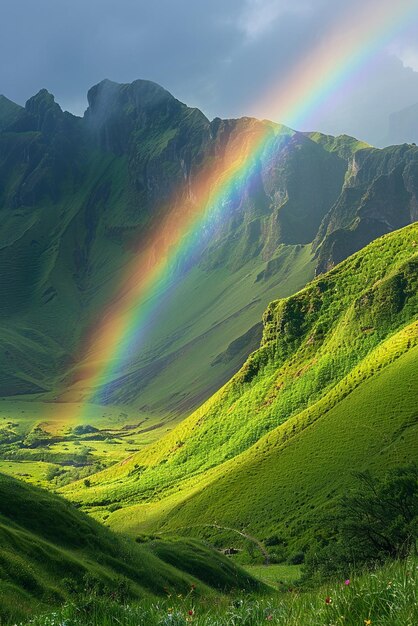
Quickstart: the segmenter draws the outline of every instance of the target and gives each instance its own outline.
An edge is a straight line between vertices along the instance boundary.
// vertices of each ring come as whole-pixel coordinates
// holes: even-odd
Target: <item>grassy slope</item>
[[[319,132],[310,132],[305,134],[313,141],[317,142],[330,152],[335,152],[344,158],[350,159],[357,150],[372,147],[368,144],[351,136],[345,135],[333,136],[324,134]]]
[[[105,406],[93,405],[82,407],[82,403],[66,404],[42,401],[42,396],[0,400],[0,471],[25,478],[43,486],[51,486],[45,478],[45,473],[51,463],[61,470],[60,455],[76,454],[80,443],[66,433],[67,429],[83,422],[102,429],[113,428],[114,437],[98,442],[86,442],[95,458],[104,462],[119,461],[133,452],[154,441],[173,428],[190,404],[197,405],[217,390],[222,382],[229,378],[238,370],[248,353],[248,342],[240,349],[239,338],[260,319],[266,306],[277,294],[285,296],[297,291],[312,277],[314,262],[309,246],[282,246],[276,256],[280,269],[270,271],[271,264],[256,258],[234,273],[219,268],[207,273],[198,267],[192,270],[167,303],[154,317],[145,345],[141,346],[141,357],[145,368],[127,375],[133,378],[121,384],[121,404]],[[39,424],[47,431],[60,435],[62,440],[57,443],[51,441],[32,450],[20,450],[20,443],[28,432]],[[8,424],[15,424],[6,430],[14,434],[15,446],[8,445],[3,435]],[[25,347],[11,330],[11,337],[15,350],[19,344],[24,359]],[[140,403],[132,403],[131,389],[140,396]],[[44,461],[41,467],[32,462],[41,456]],[[122,430],[125,424],[139,425],[126,431]],[[39,346],[46,351],[51,348],[41,340]],[[186,311],[183,302],[189,303]],[[259,330],[254,341],[259,340]]]
[[[294,588],[292,593],[272,593],[267,596],[238,596],[231,601],[230,597],[218,598],[214,601],[197,601],[192,595],[185,598],[168,598],[159,602],[145,601],[127,607],[106,601],[96,601],[96,610],[89,614],[83,613],[78,605],[71,605],[52,615],[42,616],[30,622],[34,626],[69,623],[73,626],[112,626],[117,623],[126,626],[159,626],[171,624],[184,624],[191,622],[197,626],[260,626],[267,623],[277,626],[321,626],[333,624],[356,626],[367,624],[383,626],[413,626],[418,620],[416,558],[405,562],[389,563],[379,570],[362,574],[352,572],[350,584],[346,586],[341,579],[330,582],[320,588],[299,593]],[[194,613],[191,620],[188,614],[191,609]],[[325,603],[327,597],[332,601]]]
[[[137,597],[161,594],[168,588],[183,592],[189,590],[192,582],[198,582],[200,590],[210,593],[212,588],[223,590],[234,588],[258,588],[251,577],[223,557],[198,542],[188,541],[157,541],[139,545],[115,535],[62,499],[0,474],[0,591],[1,595],[0,618],[8,616],[15,618],[63,601],[69,596],[71,584],[83,588],[83,578],[87,575],[101,581],[111,590],[117,589],[117,580],[127,579],[132,594]]]
[[[185,416],[190,406],[197,406],[218,389],[220,385],[237,371],[245,358],[241,352],[217,363],[217,357],[226,351],[229,345],[259,321],[268,303],[278,294],[284,297],[296,292],[312,278],[314,270],[314,260],[309,246],[281,246],[273,259],[278,259],[278,269],[272,273],[268,271],[269,264],[261,258],[253,259],[235,272],[222,268],[205,271],[198,267],[194,268],[155,315],[152,324],[140,349],[142,368],[134,364],[131,380],[129,372],[121,382],[119,400],[126,403],[132,402],[132,397],[139,396],[134,404],[141,411]]]
[[[82,255],[90,235],[84,209],[95,201],[95,210],[104,212],[105,202],[94,196],[105,183],[113,189],[106,202],[119,212],[126,201],[121,190],[126,182],[125,159],[94,154],[85,161],[83,183],[72,189],[72,181],[64,179],[61,199],[59,203],[47,199],[39,205],[13,213],[6,207],[1,209],[5,224],[0,243],[0,254],[3,270],[0,279],[0,292],[6,295],[0,304],[0,341],[3,348],[0,357],[0,388],[8,395],[56,390],[60,383],[64,366],[70,361],[81,332],[114,291],[114,283],[129,255],[109,237],[104,236],[105,220],[97,225],[97,231],[102,234],[100,246],[93,242],[90,251],[89,266],[81,267],[76,255]],[[94,286],[89,284],[89,277],[94,267]]]
[[[180,529],[197,523],[206,524],[217,522],[236,527],[247,526],[265,536],[278,528],[295,543],[300,543],[304,527],[351,480],[347,468],[373,466],[377,468],[412,457],[416,450],[416,434],[413,420],[416,397],[413,386],[416,354],[417,328],[413,322],[417,314],[417,257],[415,243],[418,236],[418,225],[413,225],[376,241],[326,275],[315,280],[297,295],[272,304],[266,313],[263,346],[252,355],[232,381],[160,442],[92,479],[92,488],[86,489],[77,484],[67,489],[67,495],[94,509],[99,516],[105,514],[110,503],[117,501],[125,507],[109,517],[112,526],[135,532],[142,528]],[[201,532],[213,535],[214,529],[200,528]]]

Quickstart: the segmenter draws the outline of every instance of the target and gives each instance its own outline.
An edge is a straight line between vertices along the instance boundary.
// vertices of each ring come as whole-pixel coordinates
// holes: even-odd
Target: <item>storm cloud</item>
[[[162,85],[187,104],[198,107],[209,117],[236,117],[249,114],[266,117],[261,104],[265,93],[304,58],[320,40],[325,40],[334,23],[338,22],[347,5],[331,0],[37,0],[3,0],[0,33],[0,93],[20,104],[43,87],[51,91],[64,109],[82,115],[87,105],[86,94],[89,88],[104,78],[120,82],[129,82],[138,78],[150,79]],[[387,41],[359,72],[358,76],[326,105],[318,109],[305,130],[315,129],[334,134],[349,133],[378,145],[385,144],[389,115],[418,102],[418,24],[412,20],[407,27]],[[355,12],[371,0],[351,0],[350,11]]]

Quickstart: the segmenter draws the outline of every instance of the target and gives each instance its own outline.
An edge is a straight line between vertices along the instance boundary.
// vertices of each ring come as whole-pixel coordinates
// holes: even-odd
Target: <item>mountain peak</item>
[[[38,115],[43,113],[47,110],[52,109],[58,110],[62,112],[61,108],[55,101],[54,95],[50,93],[47,89],[43,88],[36,94],[29,99],[26,103],[25,108],[27,112],[34,115]]]
[[[54,95],[44,88],[40,90],[37,94],[33,96],[26,102],[25,109],[34,122],[34,130],[46,132],[52,131],[56,128],[58,120],[61,120],[64,114],[60,106],[55,101]]]
[[[86,117],[96,125],[100,125],[112,115],[120,113],[130,114],[152,108],[156,107],[162,103],[169,102],[177,102],[173,96],[166,90],[159,85],[153,82],[145,80],[136,80],[132,83],[122,84],[105,79],[90,89],[87,94],[89,107],[86,112]]]
[[[121,84],[105,79],[90,89],[87,96],[89,105],[84,117],[91,129],[99,134],[99,140],[102,146],[116,152],[123,151],[130,134],[134,127],[142,127],[146,125],[150,115],[155,116],[170,116],[176,113],[181,107],[185,107],[166,90],[156,83],[146,80],[139,80],[126,84]]]

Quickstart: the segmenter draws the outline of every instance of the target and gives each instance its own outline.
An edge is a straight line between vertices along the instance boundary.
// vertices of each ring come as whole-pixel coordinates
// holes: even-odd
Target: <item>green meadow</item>
[[[143,536],[134,541],[123,535],[114,533],[75,508],[71,503],[46,491],[0,474],[1,513],[0,518],[0,623],[5,626],[107,626],[118,624],[125,626],[185,626],[191,623],[200,626],[258,626],[263,623],[311,626],[346,625],[415,626],[418,618],[418,560],[412,556],[402,561],[388,561],[383,565],[366,569],[347,563],[342,574],[314,584],[300,577],[303,570],[300,565],[274,564],[249,564],[241,567],[237,562],[240,556],[226,557],[200,540],[179,537]]]
[[[84,405],[79,403],[72,404],[38,401],[28,398],[4,399],[0,401],[0,471],[38,485],[54,489],[61,485],[89,475],[102,469],[125,459],[145,446],[154,442],[173,427],[171,422],[155,415],[140,414],[137,410],[122,405],[116,406]]]

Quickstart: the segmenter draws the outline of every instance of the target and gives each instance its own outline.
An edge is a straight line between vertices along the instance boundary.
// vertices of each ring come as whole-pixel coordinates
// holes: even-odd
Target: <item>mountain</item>
[[[265,312],[262,343],[231,381],[165,437],[120,464],[93,476],[88,490],[77,482],[63,491],[99,518],[109,514],[109,506],[116,503],[122,507],[106,520],[113,528],[132,533],[160,530],[218,538],[221,529],[242,529],[264,540],[277,535],[289,553],[307,548],[324,515],[352,481],[352,470],[372,469],[378,473],[388,467],[408,462],[417,455],[416,385],[418,362],[418,224],[414,224],[380,238],[312,282],[294,296],[272,302]]]
[[[389,119],[389,126],[388,143],[394,144],[418,142],[418,103],[413,105],[392,114]]]
[[[139,412],[177,419],[196,408],[232,376],[258,342],[261,314],[272,299],[292,295],[318,273],[323,272],[378,236],[416,219],[416,180],[414,170],[418,149],[410,146],[375,150],[352,138],[299,133],[280,125],[248,118],[209,121],[199,110],[187,107],[157,84],[140,80],[124,85],[105,80],[88,91],[88,109],[82,119],[63,111],[45,88],[28,100],[24,108],[2,103],[0,116],[0,212],[3,224],[0,240],[0,394],[53,402],[58,399],[79,402],[97,392],[79,364],[93,328],[111,312],[112,301],[133,262],[144,269],[157,251],[147,247],[153,233],[160,231],[163,241],[177,232],[179,214],[193,214],[205,205],[197,182],[210,174],[215,182],[232,154],[239,150],[248,160],[245,177],[199,236],[199,245],[193,255],[179,258],[175,288],[167,291],[128,362],[120,367],[101,397],[106,404],[129,404]],[[266,137],[265,148],[257,155],[248,152],[253,137]]]
[[[323,221],[314,245],[317,257],[317,273],[326,271],[379,236],[407,225],[418,219],[418,154],[415,146],[404,145],[389,147],[382,151],[374,149],[356,151],[352,159],[341,195]]]
[[[116,596],[122,588],[132,597],[156,596],[166,594],[167,590],[187,593],[195,582],[199,594],[232,589],[256,589],[261,586],[247,574],[218,553],[195,541],[179,540],[156,540],[139,544],[116,535],[79,511],[64,499],[0,474],[0,536],[2,548],[0,558],[0,589],[1,593],[0,618],[7,621],[21,619],[69,599],[74,592],[81,591],[85,586],[102,585],[102,595]]]
[[[2,95],[0,95],[0,130],[6,128],[12,124],[18,117],[23,109],[21,107]]]

